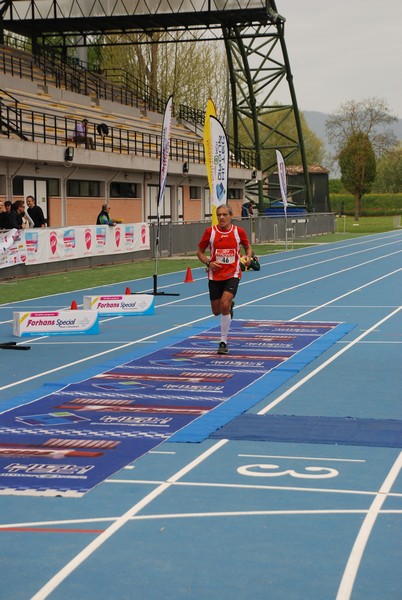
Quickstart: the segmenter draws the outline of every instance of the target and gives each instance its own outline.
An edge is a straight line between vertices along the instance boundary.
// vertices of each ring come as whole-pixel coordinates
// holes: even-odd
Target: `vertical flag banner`
[[[282,153],[276,149],[276,154],[278,170],[278,174],[281,194],[282,202],[283,200],[285,215],[287,211],[287,190],[286,169],[284,159]]]
[[[160,163],[160,168],[159,191],[157,203],[157,211],[158,219],[159,221],[160,210],[160,206],[163,201],[165,190],[168,168],[170,148],[171,125],[172,119],[173,96],[170,96],[166,104],[163,122],[162,131]]]
[[[170,144],[173,104],[173,96],[171,95],[168,99],[166,104],[162,128],[160,159],[160,167],[159,190],[157,202],[157,223],[155,239],[155,269],[153,277],[153,295],[161,295],[165,292],[157,292],[157,274],[159,249],[160,231],[160,211],[163,204],[168,168],[170,149]],[[168,294],[171,295],[180,295],[178,294]]]
[[[216,118],[216,110],[213,102],[210,98],[207,103],[204,126],[203,135],[203,140],[207,175],[210,193],[211,203],[213,194],[212,189],[212,145],[211,132],[210,117],[212,116]],[[216,211],[216,206],[212,205],[212,225],[217,224]]]
[[[212,168],[211,173],[212,177],[211,186],[211,197],[212,211],[215,218],[217,223],[216,211],[219,205],[227,204],[228,178],[228,169],[229,165],[228,158],[229,149],[225,131],[221,123],[216,117],[210,116],[211,145],[212,153]]]

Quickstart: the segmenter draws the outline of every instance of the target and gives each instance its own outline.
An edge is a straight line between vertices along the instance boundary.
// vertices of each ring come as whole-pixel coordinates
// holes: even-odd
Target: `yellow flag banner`
[[[211,201],[212,207],[212,225],[217,224],[216,211],[216,206],[212,202],[213,193],[212,188],[212,169],[213,165],[212,160],[212,145],[211,130],[210,117],[216,117],[216,110],[213,102],[210,98],[207,103],[204,126],[203,135],[203,140],[205,156],[205,161]]]

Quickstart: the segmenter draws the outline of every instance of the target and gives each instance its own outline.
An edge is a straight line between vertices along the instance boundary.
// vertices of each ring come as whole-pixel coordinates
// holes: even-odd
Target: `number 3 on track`
[[[268,464],[251,464],[242,466],[237,469],[237,472],[242,475],[254,477],[278,477],[288,475],[295,478],[310,479],[322,479],[337,477],[340,473],[335,469],[315,466],[305,467],[304,472],[298,472],[291,469],[280,471],[278,471],[280,465]]]

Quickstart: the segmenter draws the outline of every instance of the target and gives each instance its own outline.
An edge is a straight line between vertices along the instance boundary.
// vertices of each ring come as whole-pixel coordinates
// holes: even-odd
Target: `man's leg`
[[[228,354],[227,341],[228,333],[230,328],[231,320],[231,310],[233,295],[229,292],[225,290],[223,293],[221,298],[216,300],[211,301],[211,305],[212,311],[215,316],[221,315],[221,340],[218,349],[219,354]]]
[[[218,348],[218,354],[228,354],[227,339],[232,319],[233,303],[233,299],[236,294],[239,280],[235,278],[223,282],[216,282],[210,281],[209,284],[211,303],[211,308],[214,315],[217,316],[221,315],[221,341]],[[219,294],[221,297],[216,298]],[[217,287],[217,283],[219,283],[219,287]]]
[[[223,293],[221,300],[221,340],[227,345],[227,338],[231,323],[231,308],[233,297],[231,293],[226,290]]]

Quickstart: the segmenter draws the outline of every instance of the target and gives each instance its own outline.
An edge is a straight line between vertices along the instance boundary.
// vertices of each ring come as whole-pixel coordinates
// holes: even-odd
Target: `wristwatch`
[[[211,267],[210,266],[210,261],[208,261],[205,263],[207,268]]]

